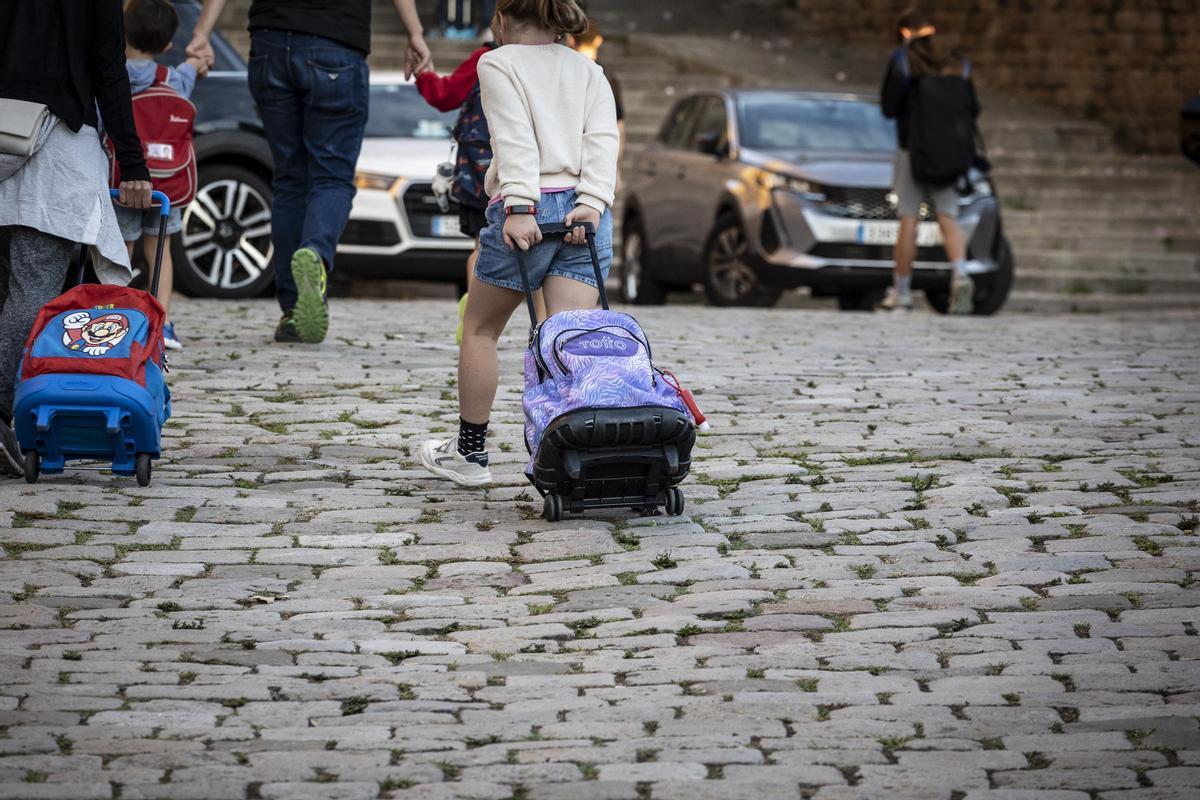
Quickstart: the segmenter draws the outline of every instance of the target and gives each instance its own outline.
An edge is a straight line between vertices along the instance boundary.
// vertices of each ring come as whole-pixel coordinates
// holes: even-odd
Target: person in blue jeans
[[[319,343],[327,336],[329,321],[326,287],[327,273],[333,269],[336,246],[349,216],[355,192],[354,176],[368,114],[368,72],[366,57],[370,49],[371,0],[253,0],[249,12],[250,41],[249,86],[260,113],[274,162],[272,232],[276,293],[283,315],[275,331],[275,341]],[[431,62],[414,0],[392,0],[410,37],[405,71],[410,77]],[[204,9],[186,53],[212,61],[209,38],[226,0],[204,0]]]

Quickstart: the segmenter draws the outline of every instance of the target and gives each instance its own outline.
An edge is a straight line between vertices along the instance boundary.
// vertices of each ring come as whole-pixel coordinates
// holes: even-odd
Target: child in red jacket
[[[430,105],[444,112],[462,108],[452,133],[458,147],[451,196],[460,205],[460,229],[475,240],[475,246],[467,262],[467,285],[469,289],[479,250],[478,235],[487,224],[484,215],[488,200],[483,188],[484,177],[492,159],[490,135],[483,113],[476,67],[480,58],[494,47],[490,42],[477,49],[448,76],[438,76],[431,68],[417,76],[416,83],[419,92]],[[466,298],[465,294],[459,302],[456,341],[461,344]]]
[[[416,83],[419,93],[433,107],[444,112],[460,107],[461,111],[452,133],[458,147],[451,196],[460,206],[460,226],[463,233],[473,238],[476,245],[467,262],[467,285],[469,289],[479,251],[479,234],[487,224],[485,213],[489,200],[484,189],[484,179],[492,158],[490,132],[483,112],[477,70],[479,59],[497,46],[490,42],[478,48],[448,76],[439,76],[431,69],[417,76]],[[457,340],[461,345],[462,323],[466,302],[466,295],[459,302]],[[543,317],[542,299],[539,291],[537,301]]]

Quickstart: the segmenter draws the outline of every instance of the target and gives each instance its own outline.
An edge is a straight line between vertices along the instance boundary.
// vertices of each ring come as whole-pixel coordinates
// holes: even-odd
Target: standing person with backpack
[[[883,115],[896,120],[899,143],[894,170],[894,182],[900,226],[896,245],[893,284],[879,308],[912,310],[912,272],[917,250],[918,221],[923,201],[932,204],[951,266],[950,313],[967,314],[972,313],[974,290],[964,233],[957,221],[958,199],[957,184],[976,161],[976,123],[981,110],[971,78],[970,62],[963,57],[945,52],[936,36],[937,30],[928,16],[915,10],[902,15],[897,26],[901,43],[889,61],[881,95]]]
[[[164,329],[164,342],[167,349],[178,350],[182,348],[170,317],[170,302],[173,289],[173,270],[169,237],[181,231],[183,209],[194,197],[197,180],[195,151],[192,143],[195,109],[188,100],[197,80],[207,75],[207,64],[199,57],[190,57],[176,69],[157,64],[155,58],[168,50],[179,25],[177,13],[168,0],[130,0],[125,9],[126,66],[134,101],[135,121],[146,152],[148,162],[156,177],[155,188],[166,193],[171,202],[166,231],[168,241],[164,247],[157,298],[167,313]],[[132,258],[136,242],[141,239],[146,261],[153,265],[157,249],[160,219],[157,209],[142,210],[126,208],[117,204],[116,215]],[[113,187],[119,185],[119,165],[113,157]],[[111,139],[105,136],[105,146],[114,157]]]
[[[527,253],[530,287],[543,289],[548,313],[594,308],[600,297],[582,223],[592,225],[602,273],[606,275],[612,252],[612,217],[619,143],[613,94],[600,66],[562,44],[566,37],[586,32],[589,22],[574,0],[499,0],[492,26],[499,48],[480,57],[478,70],[483,108],[491,131],[493,158],[484,181],[490,202],[467,310],[458,370],[460,428],[457,436],[445,441],[426,441],[420,448],[420,461],[430,472],[465,486],[484,486],[491,482],[485,437],[498,384],[497,342],[512,314],[525,299],[516,247]],[[564,239],[533,249],[542,239],[539,223],[564,223],[571,229]]]
[[[354,180],[368,114],[369,80],[366,59],[371,47],[372,0],[252,0],[249,11],[250,48],[249,86],[260,113],[273,159],[272,242],[277,298],[283,314],[273,335],[276,342],[322,343],[328,331],[327,274],[333,269],[336,247],[348,220],[356,190]],[[431,59],[414,0],[392,0],[409,36],[405,73],[410,77],[424,69]],[[209,38],[226,0],[203,0],[204,8],[186,53],[212,64],[213,54]]]

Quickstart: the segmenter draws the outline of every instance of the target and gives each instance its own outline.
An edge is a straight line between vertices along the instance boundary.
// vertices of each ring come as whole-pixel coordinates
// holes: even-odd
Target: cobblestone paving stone
[[[670,308],[641,313],[661,358],[696,388],[716,428],[700,440],[682,519],[602,512],[550,526],[522,475],[519,384],[502,386],[493,436],[496,487],[462,492],[425,475],[413,461],[417,441],[455,426],[451,304],[336,301],[332,340],[318,349],[268,344],[273,309],[265,303],[179,302],[176,314],[188,346],[174,365],[175,415],[150,489],[93,472],[0,486],[0,796],[27,798],[343,798],[653,800],[770,799],[1150,800],[1200,797],[1200,537],[1200,365],[1196,316],[1139,320],[1092,317],[965,319]],[[505,340],[502,369],[515,378],[523,342],[516,333]]]

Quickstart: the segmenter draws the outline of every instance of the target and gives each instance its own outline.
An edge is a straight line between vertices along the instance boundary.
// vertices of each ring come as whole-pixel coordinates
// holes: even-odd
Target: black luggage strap
[[[546,223],[538,225],[543,237],[564,237],[578,227],[582,227],[585,231],[586,237],[602,308],[607,311],[609,307],[604,278],[595,244],[595,230],[591,223],[581,222],[568,226],[563,223]],[[532,329],[536,328],[539,323],[530,283],[526,253],[518,247],[516,253]]]

